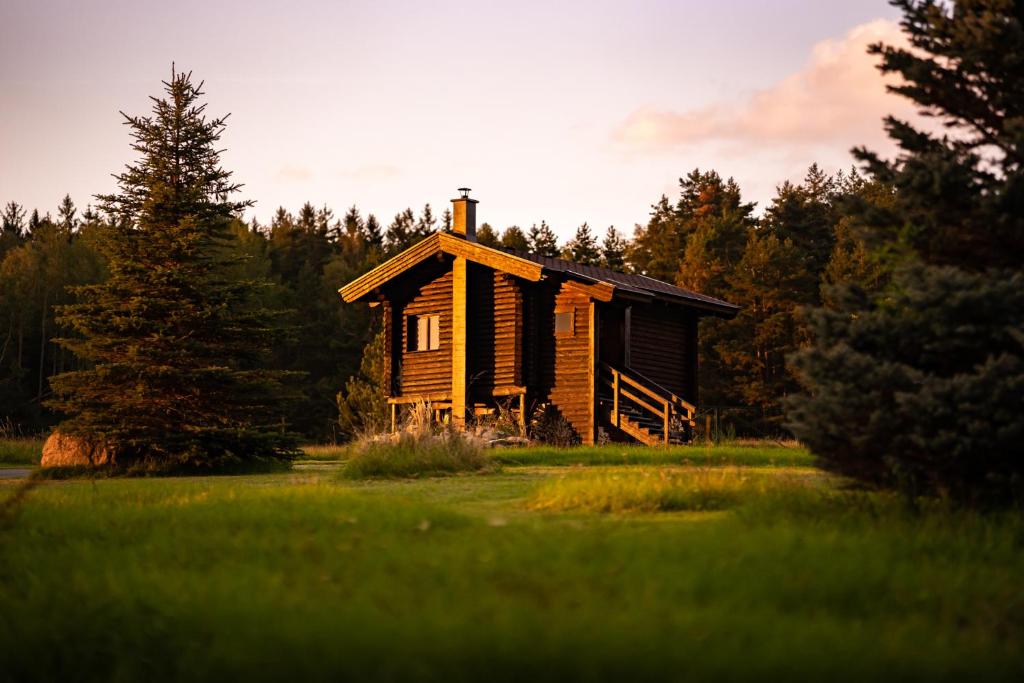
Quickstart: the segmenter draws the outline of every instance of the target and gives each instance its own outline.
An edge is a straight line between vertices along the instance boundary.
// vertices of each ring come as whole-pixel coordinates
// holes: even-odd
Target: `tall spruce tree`
[[[557,237],[552,229],[542,220],[540,226],[534,224],[530,229],[527,236],[530,251],[543,256],[556,257],[559,255],[559,251]]]
[[[116,219],[98,241],[110,267],[108,281],[76,289],[78,302],[60,309],[60,321],[81,336],[59,340],[61,344],[94,365],[54,377],[54,407],[68,415],[60,430],[104,442],[113,448],[119,465],[155,469],[216,466],[232,462],[288,458],[294,451],[294,438],[281,428],[284,374],[262,367],[276,336],[273,315],[253,300],[255,283],[228,278],[232,256],[228,241],[232,222],[250,202],[230,200],[240,187],[220,165],[218,145],[226,118],[207,119],[200,85],[194,85],[189,73],[174,73],[164,85],[166,97],[154,98],[151,116],[124,116],[139,158],[116,176],[120,192],[99,197],[103,210]]]
[[[609,226],[601,245],[601,265],[609,269],[620,271],[625,268],[625,260],[628,247],[628,243],[619,231],[613,226]]]
[[[601,255],[597,240],[586,222],[577,228],[574,238],[567,243],[562,251],[563,258],[587,265],[600,265]]]
[[[1024,461],[1019,456],[1024,424],[1024,196],[1024,3],[1005,0],[962,0],[955,2],[896,0],[912,50],[876,44],[869,51],[882,57],[881,71],[901,75],[903,83],[889,89],[910,99],[953,134],[938,135],[891,117],[885,123],[901,151],[896,160],[888,162],[863,149],[854,151],[877,182],[895,188],[891,203],[861,205],[859,225],[867,246],[884,258],[887,269],[884,286],[875,293],[852,282],[832,289],[831,306],[810,314],[814,345],[795,358],[807,391],[790,402],[791,428],[831,469],[872,484],[897,487],[911,495],[934,493],[975,504],[1024,503]]]

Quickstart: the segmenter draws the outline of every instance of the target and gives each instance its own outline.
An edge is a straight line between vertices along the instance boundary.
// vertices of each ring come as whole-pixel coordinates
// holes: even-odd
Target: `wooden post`
[[[452,403],[451,407],[453,424],[458,428],[464,428],[467,408],[467,338],[468,320],[467,301],[468,279],[468,264],[465,257],[457,256],[453,263],[452,334],[452,382],[451,389]]]
[[[525,391],[519,395],[519,421],[522,437],[526,437],[527,433],[526,422],[526,394]]]
[[[613,401],[612,422],[615,427],[620,427],[619,404],[619,371],[613,368],[612,370],[613,384]]]
[[[706,415],[705,426],[705,438],[709,445],[712,441],[712,418],[710,413]]]
[[[664,433],[663,438],[665,447],[669,447],[670,429],[670,411],[668,402],[664,402],[663,427]]]
[[[393,435],[396,431],[397,427],[397,404],[393,403],[390,405],[391,411],[391,430],[390,430]]]
[[[600,352],[598,335],[599,331],[599,310],[594,299],[591,298],[589,304],[589,323],[588,328],[589,340],[589,358],[588,373],[590,416],[589,425],[589,440],[585,438],[583,443],[594,444],[598,443],[598,365]]]

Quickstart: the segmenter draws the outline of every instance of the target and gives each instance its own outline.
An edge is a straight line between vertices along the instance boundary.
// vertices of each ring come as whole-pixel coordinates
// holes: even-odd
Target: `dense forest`
[[[678,197],[661,197],[653,206],[647,224],[635,226],[631,240],[611,226],[601,235],[584,222],[564,245],[544,220],[527,228],[480,226],[477,237],[482,244],[559,256],[584,263],[641,273],[740,304],[744,309],[735,321],[705,321],[702,331],[703,409],[717,411],[738,433],[782,434],[782,400],[797,387],[785,357],[808,340],[799,310],[828,302],[825,285],[845,280],[872,286],[878,279],[875,265],[859,241],[846,205],[891,202],[891,191],[852,172],[831,176],[812,165],[801,184],[783,183],[759,216],[736,183],[712,171],[695,170],[679,180]],[[307,439],[338,440],[355,426],[346,418],[346,393],[358,392],[372,370],[360,369],[364,348],[374,339],[374,321],[366,307],[342,305],[337,288],[435,231],[449,229],[450,212],[436,213],[431,206],[399,212],[387,225],[353,206],[341,213],[307,203],[294,213],[279,207],[268,223],[236,220],[231,231],[237,276],[270,281],[263,296],[271,307],[284,311],[289,334],[274,348],[273,368],[297,373],[301,396],[280,419]],[[82,365],[56,340],[72,333],[60,325],[59,309],[74,301],[74,287],[104,281],[108,269],[94,242],[116,218],[90,207],[80,210],[67,195],[53,213],[27,209],[12,201],[3,208],[0,238],[0,410],[8,429],[29,433],[43,430],[60,418],[47,408],[51,377]]]

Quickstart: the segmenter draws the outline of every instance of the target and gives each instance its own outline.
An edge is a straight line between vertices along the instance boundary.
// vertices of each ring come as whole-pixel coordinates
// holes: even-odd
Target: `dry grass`
[[[728,509],[782,488],[807,487],[807,480],[796,477],[767,476],[754,470],[742,468],[639,468],[633,471],[611,470],[568,475],[548,482],[540,487],[529,504],[530,509],[543,511],[634,512],[685,511],[710,511]]]

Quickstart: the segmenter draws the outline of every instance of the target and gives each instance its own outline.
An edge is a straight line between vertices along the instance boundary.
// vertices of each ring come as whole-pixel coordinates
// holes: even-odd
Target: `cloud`
[[[309,181],[312,177],[312,171],[308,168],[303,166],[285,165],[278,169],[277,175],[279,179],[293,181]]]
[[[389,164],[367,164],[352,169],[340,171],[341,176],[358,180],[384,180],[396,177],[401,174],[401,170],[396,166]]]
[[[731,143],[767,147],[843,146],[844,150],[855,144],[880,145],[886,142],[881,119],[888,114],[913,119],[913,106],[904,99],[885,92],[885,82],[876,67],[879,57],[865,53],[867,45],[876,42],[904,46],[906,42],[896,22],[879,19],[854,28],[841,38],[822,41],[813,47],[809,60],[799,71],[735,104],[718,103],[685,111],[671,111],[648,106],[637,109],[612,132],[613,141],[637,151],[664,151],[708,142]]]

